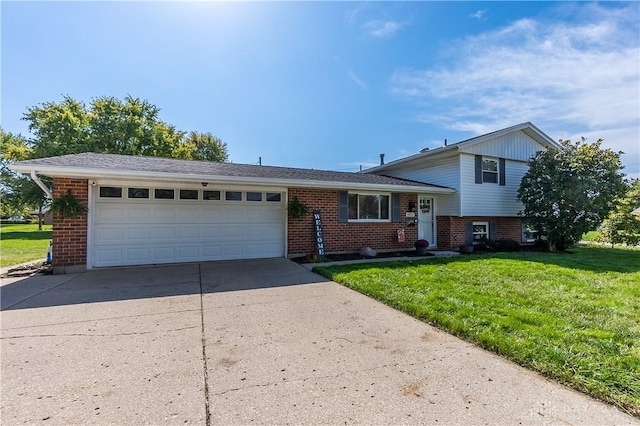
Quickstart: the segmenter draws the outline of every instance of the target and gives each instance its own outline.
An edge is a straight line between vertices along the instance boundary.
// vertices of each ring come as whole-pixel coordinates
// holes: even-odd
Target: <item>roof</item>
[[[380,175],[296,168],[212,162],[110,154],[82,153],[16,162],[9,167],[15,171],[29,173],[33,171],[43,175],[55,177],[97,178],[177,180],[200,182],[238,183],[248,185],[275,185],[291,187],[309,187],[343,189],[371,189],[395,191],[399,190],[421,192],[455,193],[455,189]]]
[[[503,129],[478,136],[455,143],[432,149],[422,151],[417,154],[386,163],[386,164],[367,169],[364,173],[379,173],[392,167],[416,160],[434,156],[438,156],[450,151],[452,154],[461,149],[465,148],[517,131],[522,131],[534,140],[547,148],[554,147],[559,149],[560,145],[530,122],[526,122]]]

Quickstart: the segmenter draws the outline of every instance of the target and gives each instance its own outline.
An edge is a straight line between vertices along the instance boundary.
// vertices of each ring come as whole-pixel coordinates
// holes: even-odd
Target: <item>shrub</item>
[[[474,251],[485,252],[492,252],[496,251],[496,246],[495,241],[486,238],[482,238],[474,242]]]
[[[494,242],[495,247],[495,251],[500,252],[508,252],[519,251],[521,247],[517,241],[510,239],[499,239]]]

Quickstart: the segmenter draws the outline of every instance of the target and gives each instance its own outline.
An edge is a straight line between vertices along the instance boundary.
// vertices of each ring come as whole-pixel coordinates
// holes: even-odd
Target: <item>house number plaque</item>
[[[313,212],[314,228],[314,232],[316,245],[317,253],[318,258],[324,258],[325,254],[325,250],[322,224],[320,210],[314,210]]]

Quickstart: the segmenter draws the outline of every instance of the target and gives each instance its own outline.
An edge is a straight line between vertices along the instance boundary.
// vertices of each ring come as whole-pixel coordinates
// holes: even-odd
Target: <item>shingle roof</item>
[[[306,181],[402,186],[423,187],[427,190],[431,188],[446,188],[444,187],[380,175],[271,166],[264,166],[230,163],[185,160],[150,157],[91,153],[82,153],[22,161],[16,163],[11,167],[19,171],[35,170],[42,174],[46,175],[48,170],[57,170],[59,176],[60,170],[76,171],[75,176],[78,170],[99,171],[103,174],[112,174],[126,172],[134,172],[138,175],[143,172],[181,175],[232,177],[243,178],[253,178],[261,180],[283,180],[295,182]]]

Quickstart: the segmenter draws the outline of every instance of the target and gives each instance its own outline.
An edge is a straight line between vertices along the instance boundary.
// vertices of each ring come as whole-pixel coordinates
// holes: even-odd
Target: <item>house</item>
[[[539,151],[561,146],[531,123],[527,122],[452,144],[429,150],[366,170],[370,174],[376,174],[440,185],[455,189],[454,193],[440,194],[432,197],[422,193],[418,200],[419,237],[432,241],[440,248],[453,248],[462,245],[472,245],[474,241],[484,237],[491,239],[511,239],[521,243],[530,242],[526,226],[519,214],[523,207],[517,198],[517,192],[522,178],[528,170],[527,162]],[[422,222],[426,210],[427,221]]]
[[[288,203],[296,199],[311,210],[319,212],[322,226],[322,242],[327,253],[355,252],[367,245],[381,252],[413,249],[416,238],[427,238],[433,248],[450,249],[482,236],[522,240],[520,206],[514,195],[527,168],[526,161],[538,151],[557,144],[528,122],[517,126],[391,162],[361,173],[352,173],[293,168],[89,153],[76,154],[17,162],[11,166],[12,170],[29,174],[40,185],[39,174],[52,177],[54,199],[70,191],[88,207],[88,214],[66,219],[54,215],[53,246],[54,273],[75,272],[93,268],[183,262],[305,256],[317,251],[316,221],[311,214],[298,218],[287,214]]]
[[[417,236],[417,228],[407,223],[407,212],[414,208],[419,195],[427,194],[431,197],[456,192],[450,188],[379,175],[251,165],[89,153],[83,153],[17,162],[10,167],[18,172],[29,173],[37,181],[40,174],[52,177],[54,199],[70,191],[88,207],[89,212],[81,217],[64,218],[54,215],[53,245],[53,265],[55,273],[75,272],[91,268],[195,261],[302,256],[312,254],[316,251],[316,233],[312,215],[294,219],[287,214],[287,202],[296,198],[311,210],[319,210],[323,229],[324,247],[327,252],[354,252],[367,245],[381,251],[412,249]]]

